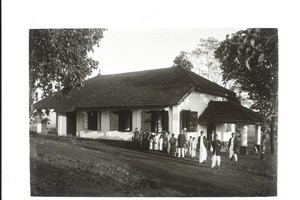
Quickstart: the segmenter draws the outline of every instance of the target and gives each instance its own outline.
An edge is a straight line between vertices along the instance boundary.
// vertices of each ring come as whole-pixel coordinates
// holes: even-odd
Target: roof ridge
[[[149,69],[136,71],[124,72],[112,74],[101,74],[94,76],[96,77],[91,77],[93,78],[103,76],[101,77],[106,76],[120,75],[131,74],[142,72],[147,72],[159,70],[172,69],[172,67],[165,67],[161,68]]]
[[[200,86],[202,85],[198,85],[200,84],[194,80],[193,79],[190,74],[192,74],[199,77],[208,82],[212,84],[217,87],[224,89],[229,93],[233,93],[232,94],[235,98],[236,96],[235,92],[232,91],[212,81],[205,78],[200,75],[195,73],[196,72],[191,71],[180,66],[178,66],[184,73],[195,86]]]
[[[188,74],[188,72],[189,70],[182,68],[184,67],[178,66],[176,67],[179,68],[184,74],[192,83],[193,84],[195,85],[193,86],[197,86],[197,84]]]

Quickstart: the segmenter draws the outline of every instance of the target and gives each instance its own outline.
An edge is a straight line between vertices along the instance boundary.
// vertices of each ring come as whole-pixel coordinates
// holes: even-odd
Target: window
[[[117,111],[114,111],[110,112],[110,130],[115,131],[113,130],[118,130],[118,113]]]
[[[88,130],[97,130],[97,122],[98,116],[96,115],[98,115],[97,111],[90,111],[92,112],[88,112]]]
[[[188,132],[196,132],[197,130],[197,112],[193,112],[188,110],[183,110],[182,112],[181,110],[180,117],[181,125],[181,129],[186,128]]]
[[[89,112],[84,112],[84,129],[87,130],[98,130],[98,120],[101,120],[99,119],[98,118],[98,112],[96,111],[87,111]],[[100,126],[99,129],[100,131]],[[99,116],[101,116],[100,114]]]
[[[120,110],[118,111],[112,111],[110,114],[110,130],[127,131],[131,131],[132,129],[132,112],[129,110]]]
[[[141,127],[142,129],[151,130],[151,111],[142,111],[141,116]]]
[[[129,110],[123,110],[118,112],[119,122],[118,127],[118,131],[131,131],[132,129],[132,112]]]
[[[231,126],[232,124],[225,123],[227,124],[225,124],[226,128],[226,132],[231,132],[232,131]]]
[[[164,111],[156,111],[142,112],[142,128],[145,129],[151,130],[151,132],[158,132],[167,131],[169,130],[168,123],[168,112],[163,110]],[[148,123],[145,123],[146,122]]]

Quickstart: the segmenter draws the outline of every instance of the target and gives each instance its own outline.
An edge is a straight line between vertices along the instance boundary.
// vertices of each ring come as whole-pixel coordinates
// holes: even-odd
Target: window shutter
[[[190,112],[189,114],[190,114],[189,116],[190,120],[189,119],[190,127],[190,131],[192,132],[196,132],[197,130],[197,112]]]
[[[162,127],[164,131],[169,131],[169,120],[168,111],[162,111]]]
[[[156,128],[157,114],[156,112],[152,112],[151,117],[151,132],[156,132]]]

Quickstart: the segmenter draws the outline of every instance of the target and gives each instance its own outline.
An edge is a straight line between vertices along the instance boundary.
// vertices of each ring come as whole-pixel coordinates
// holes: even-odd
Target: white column
[[[98,111],[97,112],[97,130],[100,131],[101,131],[101,114],[100,113],[102,112]]]
[[[42,121],[41,110],[38,110],[37,113],[37,133],[42,133]]]
[[[83,137],[84,127],[84,112],[82,111],[76,111],[76,137]]]
[[[60,136],[64,136],[68,135],[66,133],[67,129],[66,131],[67,127],[67,122],[66,113],[58,113],[58,135]]]
[[[138,128],[139,131],[141,128],[141,115],[142,111],[140,110],[133,110],[132,117],[132,129],[135,130],[135,128]]]
[[[231,126],[231,132],[234,132],[235,134],[235,129],[236,125],[234,124],[230,124]]]
[[[257,125],[255,125],[255,144],[257,145],[261,145],[261,126]]]
[[[168,118],[169,122],[168,120],[169,131],[171,135],[173,132],[173,108],[171,107],[169,107],[168,114]]]
[[[136,118],[137,116],[136,122],[136,126],[138,129],[139,131],[141,128],[141,120],[142,110],[137,110],[137,111],[136,115],[137,114]]]
[[[102,111],[101,114],[101,126],[102,126],[101,128],[101,132],[106,132],[110,131],[110,111]]]
[[[181,110],[179,105],[174,105],[172,111],[173,111],[172,114],[172,133],[174,133],[176,138],[177,138],[180,132],[180,110]]]
[[[241,133],[241,146],[247,147],[247,142],[248,130],[248,126],[246,125],[242,127],[244,128],[243,129]]]

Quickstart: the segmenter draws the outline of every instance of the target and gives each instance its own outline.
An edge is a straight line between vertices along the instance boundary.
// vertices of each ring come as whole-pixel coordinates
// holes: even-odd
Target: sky
[[[103,75],[151,69],[160,68],[171,67],[176,56],[178,56],[181,51],[191,51],[195,49],[201,38],[205,39],[209,37],[214,37],[220,41],[224,40],[227,34],[234,33],[242,29],[195,29],[190,28],[146,29],[112,29],[108,28],[108,30],[104,32],[104,37],[100,42],[99,48],[96,48],[92,56],[94,59],[99,61],[99,65],[98,70],[93,72],[92,76],[98,75],[99,69]]]

